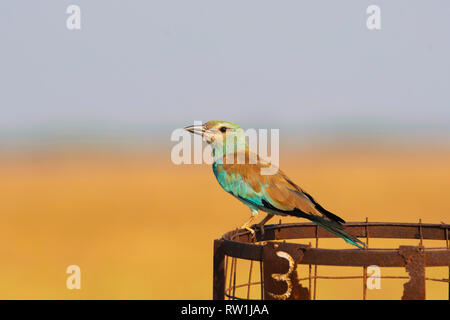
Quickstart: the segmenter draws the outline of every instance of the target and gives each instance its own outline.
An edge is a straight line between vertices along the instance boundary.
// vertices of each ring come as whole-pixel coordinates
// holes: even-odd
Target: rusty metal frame
[[[250,296],[250,288],[258,284],[261,289],[261,299],[281,298],[292,299],[316,299],[317,289],[317,279],[340,279],[359,278],[363,279],[363,299],[366,299],[366,292],[367,266],[374,265],[381,267],[404,267],[408,273],[410,277],[381,277],[385,278],[410,279],[404,286],[403,299],[425,299],[425,284],[427,280],[434,281],[448,282],[450,296],[450,280],[425,278],[425,267],[440,266],[448,266],[450,271],[449,225],[443,223],[439,224],[409,223],[391,223],[369,222],[363,222],[346,223],[346,230],[357,237],[365,238],[367,245],[370,238],[413,239],[419,240],[418,246],[403,246],[391,249],[326,249],[317,247],[319,238],[330,238],[334,235],[312,223],[299,223],[267,225],[264,229],[264,234],[258,231],[256,235],[256,242],[251,236],[249,232],[242,230],[236,230],[228,232],[214,242],[214,262],[213,299],[242,299],[235,296],[236,288],[247,286],[247,300]],[[251,283],[251,275],[254,263],[250,262],[249,282],[242,285],[236,285],[236,269],[237,259],[242,259],[260,262],[260,281]],[[317,269],[319,265],[328,266],[361,266],[363,271],[362,276],[341,277],[326,277],[317,275]],[[275,254],[280,245],[295,260],[293,268],[285,279],[286,283],[293,283],[289,296],[283,297],[272,293],[283,291],[284,286],[274,279],[291,265]],[[295,269],[297,264],[309,265],[309,277],[299,279]],[[425,248],[422,240],[442,240],[446,246],[434,248]],[[316,239],[315,246],[285,242],[293,239]],[[309,285],[305,288],[298,284],[302,280],[309,280]],[[228,289],[226,285],[228,273],[230,275]],[[231,268],[227,261],[231,258]],[[313,288],[311,279],[315,281]],[[311,267],[314,266],[314,276]]]

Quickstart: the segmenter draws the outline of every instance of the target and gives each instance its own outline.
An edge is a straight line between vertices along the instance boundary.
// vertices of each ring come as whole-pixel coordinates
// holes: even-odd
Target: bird
[[[263,226],[275,216],[292,216],[307,219],[351,244],[359,248],[364,248],[365,244],[354,236],[345,231],[344,220],[335,214],[327,210],[322,206],[308,193],[288,178],[286,174],[278,168],[271,174],[262,174],[262,170],[273,165],[249,149],[243,129],[235,123],[228,121],[213,120],[200,125],[187,126],[184,129],[191,133],[199,135],[211,146],[213,159],[212,168],[219,185],[227,192],[245,204],[251,211],[250,218],[239,228],[248,230],[255,239],[255,229],[260,228],[261,232],[264,232]],[[252,225],[260,211],[265,212],[266,216],[258,224]]]

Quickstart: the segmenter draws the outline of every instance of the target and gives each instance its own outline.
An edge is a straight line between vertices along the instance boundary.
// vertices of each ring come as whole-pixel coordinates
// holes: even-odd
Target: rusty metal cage
[[[374,276],[367,273],[370,266],[383,267],[404,267],[408,276],[378,276],[382,279],[405,279],[402,299],[426,299],[426,283],[432,281],[444,283],[450,299],[450,256],[449,225],[445,224],[401,223],[391,223],[369,222],[346,223],[346,231],[366,241],[367,249],[328,249],[319,247],[319,239],[336,237],[334,235],[312,223],[275,224],[265,226],[263,232],[257,231],[254,239],[248,231],[240,230],[231,231],[214,241],[213,276],[213,299],[250,299],[250,292],[259,294],[257,299],[308,300],[317,298],[317,279],[338,279],[343,282],[347,279],[362,279],[361,299],[367,300],[367,279]],[[392,249],[369,248],[369,240],[374,238],[397,239],[418,239],[417,245],[402,245]],[[360,267],[361,275],[349,276],[319,276],[317,266]],[[249,262],[247,282],[237,283],[236,277],[238,261],[243,259]],[[426,277],[426,267],[448,267],[448,276],[441,278]],[[435,240],[443,246],[424,247],[424,240]],[[315,245],[291,242],[298,239],[314,239]],[[297,265],[305,265],[307,275],[299,276]],[[246,289],[245,294],[240,296],[236,294],[236,289]],[[252,281],[256,273],[259,277],[259,281]]]

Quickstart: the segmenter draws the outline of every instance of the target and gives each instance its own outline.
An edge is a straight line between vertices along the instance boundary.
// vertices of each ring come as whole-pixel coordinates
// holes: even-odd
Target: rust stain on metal
[[[425,261],[424,248],[421,246],[416,247],[414,246],[400,246],[398,251],[400,255],[404,258],[405,262],[405,267],[410,277],[410,280],[404,284],[404,290],[402,298],[404,300],[424,300],[426,295],[425,284]]]
[[[264,291],[264,295],[265,299],[274,300],[309,300],[309,290],[301,285],[298,280],[297,267],[303,257],[303,252],[308,249],[308,246],[304,245],[300,247],[289,243],[284,243],[270,242],[265,246],[263,251]]]

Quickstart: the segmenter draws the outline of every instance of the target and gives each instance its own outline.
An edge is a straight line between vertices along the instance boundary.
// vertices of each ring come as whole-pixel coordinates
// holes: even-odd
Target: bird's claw
[[[264,227],[264,226],[259,224],[255,224],[250,227],[254,230],[258,230],[258,228],[260,232],[262,236],[263,236],[265,232]]]
[[[251,240],[256,240],[256,234],[255,230],[251,227],[245,227],[246,230],[250,232],[251,236],[250,237]]]

